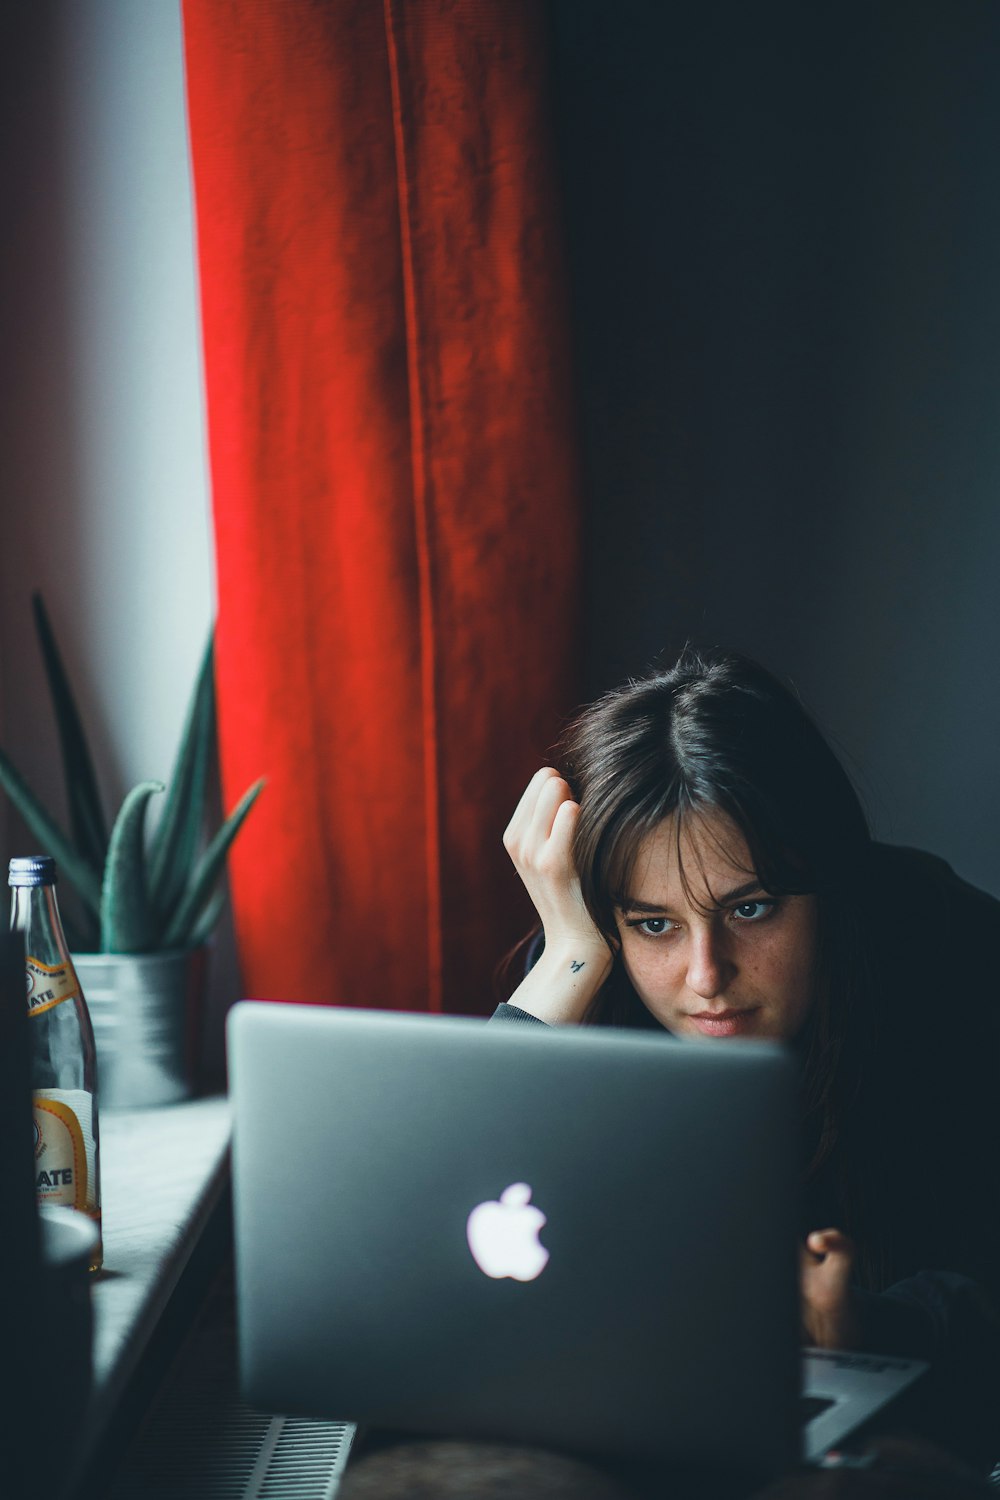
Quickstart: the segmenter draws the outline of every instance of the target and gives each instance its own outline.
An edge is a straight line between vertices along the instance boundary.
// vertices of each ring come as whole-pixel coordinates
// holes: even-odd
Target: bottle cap
[[[37,855],[25,857],[14,857],[9,862],[8,885],[12,887],[31,887],[55,884],[57,879],[55,859],[49,855]]]

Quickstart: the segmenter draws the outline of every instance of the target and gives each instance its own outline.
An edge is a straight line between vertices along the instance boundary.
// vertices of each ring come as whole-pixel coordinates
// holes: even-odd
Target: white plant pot
[[[193,949],[136,954],[73,954],[73,960],[91,1017],[97,1050],[98,1100],[100,1109],[137,1108],[169,1104],[189,1097],[194,1089],[205,958],[204,946]]]

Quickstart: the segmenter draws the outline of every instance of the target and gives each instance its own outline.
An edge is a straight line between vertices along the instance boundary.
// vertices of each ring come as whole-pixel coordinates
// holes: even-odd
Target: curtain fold
[[[184,0],[188,105],[195,188],[218,594],[217,667],[222,782],[228,803],[258,774],[269,781],[229,860],[244,992],[272,998],[475,1013],[489,1009],[491,969],[531,916],[499,841],[517,795],[578,696],[580,527],[564,271],[548,118],[542,7],[468,0],[254,0]]]

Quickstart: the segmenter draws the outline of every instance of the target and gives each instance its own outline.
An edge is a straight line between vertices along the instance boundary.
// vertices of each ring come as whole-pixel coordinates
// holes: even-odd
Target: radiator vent
[[[247,1500],[309,1500],[334,1496],[336,1485],[331,1488],[331,1480],[338,1480],[346,1459],[350,1438],[343,1424],[328,1423],[287,1418],[276,1418],[273,1449],[261,1475],[259,1487],[245,1491]]]
[[[355,1431],[352,1424],[309,1420],[257,1412],[243,1403],[238,1396],[232,1330],[215,1326],[195,1329],[101,1500],[249,1500],[334,1500]]]

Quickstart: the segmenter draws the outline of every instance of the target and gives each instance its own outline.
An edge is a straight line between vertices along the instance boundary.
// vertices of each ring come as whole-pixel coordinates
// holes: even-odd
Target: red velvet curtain
[[[517,795],[576,699],[579,644],[579,518],[570,393],[565,282],[546,95],[543,6],[529,0],[184,0],[189,119],[195,188],[218,588],[217,673],[223,789],[229,804],[261,773],[268,783],[231,853],[230,872],[244,992],[261,997],[473,1013],[490,1009],[492,968],[531,916],[499,841]]]

